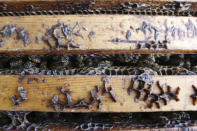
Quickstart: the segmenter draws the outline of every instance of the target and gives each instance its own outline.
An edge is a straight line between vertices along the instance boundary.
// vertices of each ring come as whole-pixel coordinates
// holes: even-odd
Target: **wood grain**
[[[197,49],[197,43],[196,45],[197,35],[197,31],[196,26],[197,22],[197,18],[193,17],[151,16],[120,15],[79,15],[57,16],[34,16],[12,17],[2,17],[0,20],[0,28],[2,28],[6,25],[11,24],[16,25],[17,28],[25,29],[29,34],[29,44],[25,47],[22,40],[16,40],[16,33],[10,38],[6,38],[0,37],[0,40],[3,40],[5,44],[4,46],[0,47],[0,53],[11,53],[15,52],[26,53],[56,53],[61,52],[65,53],[96,52],[117,52],[121,51],[138,53],[142,53],[144,49],[136,49],[139,44],[135,42],[142,41],[152,41],[159,42],[165,41],[167,35],[169,41],[167,45],[169,49],[145,49],[145,52],[148,53],[156,52],[179,53],[185,53],[187,52],[196,53]],[[76,36],[71,36],[75,41],[80,47],[69,50],[64,49],[56,50],[55,49],[51,50],[47,44],[41,40],[49,28],[59,23],[63,23],[74,27],[78,21],[82,26],[87,28],[87,31],[81,30],[82,37]],[[126,38],[127,31],[130,31],[132,35],[128,41]],[[147,27],[145,31],[141,29],[146,23],[150,28]],[[89,36],[90,32],[94,32],[93,35]],[[36,41],[36,36],[39,40],[38,44]],[[119,42],[113,41],[117,39],[118,37]],[[155,30],[158,30],[157,35]],[[54,46],[56,41],[53,41]]]
[[[90,95],[90,91],[95,88],[96,85],[103,85],[101,80],[102,76],[27,76],[20,84],[18,81],[18,76],[12,75],[6,76],[0,76],[0,104],[1,102],[0,110],[27,111],[45,111],[49,112],[52,111],[56,111],[52,108],[47,106],[55,94],[59,94],[60,100],[64,100],[67,98],[57,90],[57,86],[62,86],[66,83],[69,83],[71,85],[66,89],[71,89],[73,94],[71,94],[74,104],[79,99],[86,98],[89,102]],[[194,93],[192,88],[192,84],[197,86],[197,76],[154,76],[153,78],[154,82],[159,81],[161,85],[166,84],[171,86],[174,91],[178,87],[180,87],[180,93],[178,96],[180,100],[177,102],[174,100],[169,101],[169,104],[165,106],[161,103],[161,107],[159,110],[154,104],[153,108],[147,108],[147,104],[143,101],[140,100],[139,102],[134,101],[135,95],[134,91],[129,97],[127,90],[130,84],[130,80],[135,76],[109,76],[109,82],[108,86],[112,85],[114,94],[117,96],[118,102],[114,103],[109,94],[103,95],[103,105],[102,109],[97,109],[96,104],[94,105],[92,109],[67,109],[62,112],[146,112],[169,111],[195,111],[197,107],[192,104],[192,100],[190,96]],[[22,86],[28,92],[27,97],[28,99],[22,102],[23,106],[17,106],[15,110],[12,105],[11,96],[15,94],[19,95],[17,91],[18,86]],[[33,80],[29,85],[27,83],[28,78],[33,78],[35,77],[40,80],[40,84]],[[152,88],[154,92],[159,90],[154,83]],[[41,82],[44,79],[46,79],[46,83]]]

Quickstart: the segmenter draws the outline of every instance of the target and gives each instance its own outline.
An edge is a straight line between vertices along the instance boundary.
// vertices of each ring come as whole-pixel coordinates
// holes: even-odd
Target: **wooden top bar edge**
[[[196,42],[197,38],[197,18],[193,17],[158,16],[118,15],[55,15],[53,16],[31,16],[9,17],[2,17],[0,20],[0,53],[8,54],[17,53],[26,53],[30,54],[37,53],[80,53],[80,51],[83,53],[103,52],[105,53],[109,52],[115,53],[119,52],[134,53],[160,53],[191,53],[195,54],[197,50],[197,46]],[[10,34],[6,34],[6,31],[10,31]],[[66,29],[70,29],[70,33]]]
[[[142,93],[140,97],[136,94],[138,82],[136,81],[134,85],[134,89],[129,91],[131,84],[131,78],[134,78],[136,76],[69,76],[41,76],[31,75],[23,77],[14,75],[2,75],[0,78],[0,103],[5,103],[0,105],[0,110],[15,111],[32,111],[55,112],[147,112],[180,111],[196,111],[196,99],[192,99],[191,95],[197,95],[194,89],[197,87],[197,75],[189,76],[152,76],[153,83],[151,89],[150,93],[154,93],[144,101],[144,99],[146,92],[144,89],[149,89],[149,85],[145,84],[140,92]],[[84,100],[85,108],[77,108],[79,100],[86,99],[87,103],[91,103],[91,91],[94,90],[96,91],[96,86],[101,86],[102,91],[106,91],[103,86],[103,80],[107,80],[110,82],[106,84],[106,89],[110,91],[103,94],[103,92],[96,95],[102,96],[102,107],[98,109],[98,100],[96,103],[92,104],[92,108],[88,108],[90,105],[86,108],[87,104]],[[61,87],[66,86],[65,91],[71,92],[70,95],[72,99],[72,107],[61,110],[57,108],[56,109],[51,105],[55,99],[55,95],[58,95],[60,101],[66,102],[66,95],[62,94],[57,87]],[[164,92],[170,91],[172,93],[168,98],[168,93],[160,97],[167,100],[166,106],[162,99],[158,101],[160,106],[159,108],[155,102],[151,106],[150,99],[152,98],[153,94],[157,94],[162,92],[159,85],[163,88]],[[27,98],[14,108],[11,98],[14,94],[18,100],[20,97],[18,90],[20,86],[24,87],[22,91],[27,91],[26,96]],[[130,91],[130,95],[128,94]]]

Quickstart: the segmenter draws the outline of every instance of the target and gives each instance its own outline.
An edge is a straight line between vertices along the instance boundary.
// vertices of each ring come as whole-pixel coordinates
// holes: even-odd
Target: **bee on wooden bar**
[[[192,85],[192,87],[194,92],[195,93],[190,96],[191,97],[193,101],[193,105],[196,105],[197,103],[197,90],[196,86]]]
[[[46,83],[47,82],[46,79],[43,79],[43,83]]]
[[[16,30],[16,27],[12,25],[5,25],[1,31],[0,29],[0,34],[4,37],[9,37],[7,38],[12,37]]]
[[[88,38],[91,40],[92,40],[92,36],[96,35],[94,34],[96,33],[92,31],[88,34]]]
[[[159,81],[156,82],[156,86],[159,90],[159,93],[154,93],[154,89],[153,91],[152,86],[153,84],[146,83],[145,81],[132,79],[131,83],[128,89],[128,93],[130,96],[133,90],[136,94],[135,100],[138,102],[139,101],[141,97],[143,97],[142,100],[146,103],[148,108],[152,108],[155,104],[158,109],[160,109],[162,104],[162,101],[165,106],[169,103],[168,102],[172,100],[179,101],[178,94],[179,96],[180,89],[178,86],[175,91],[172,91],[172,88],[168,85],[169,86],[164,85],[160,85]],[[135,87],[135,83],[138,82],[138,87]],[[147,85],[149,86],[144,86]]]
[[[32,78],[28,78],[27,83],[30,84],[32,80],[33,81],[37,81],[35,82],[40,83],[40,80],[38,78],[34,77]]]
[[[29,43],[29,33],[24,29],[18,29],[16,30],[17,34],[17,39],[22,39],[24,43],[24,44],[26,47]]]
[[[13,103],[13,108],[16,108],[17,105],[22,105],[22,102],[25,100],[27,100],[27,95],[26,97],[27,92],[28,91],[24,90],[22,86],[18,87],[18,89],[19,97],[15,96],[17,95],[13,95],[12,94],[11,99]]]
[[[92,105],[88,103],[86,99],[84,97],[83,99],[79,99],[75,105],[73,105],[73,108],[85,108],[89,109],[92,108]]]
[[[20,83],[27,77],[24,75],[20,75],[18,79],[18,82]]]
[[[90,105],[93,106],[93,105],[97,100],[99,102],[98,107],[98,109],[102,109],[103,101],[103,99],[101,95],[101,87],[100,86],[96,86],[96,89],[98,90],[93,90],[95,89],[91,90],[91,100]]]
[[[0,47],[4,46],[4,41],[2,40],[0,40]]]

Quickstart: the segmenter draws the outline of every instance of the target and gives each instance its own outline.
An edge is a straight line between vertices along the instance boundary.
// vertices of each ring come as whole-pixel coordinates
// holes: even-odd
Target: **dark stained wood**
[[[161,8],[162,6],[171,2],[175,2],[175,0],[149,0],[151,1],[143,0],[30,0],[1,0],[0,3],[0,12],[19,12],[38,11],[47,11],[56,10],[60,11],[60,10],[72,12],[73,11],[78,12],[76,11],[83,10],[93,10],[97,9],[108,10],[119,10],[123,9],[123,6],[120,4],[124,3],[127,5],[128,2],[140,3],[144,3],[150,6],[151,9],[156,8],[162,9]],[[196,11],[197,9],[197,5],[195,2],[195,0],[182,0],[182,2],[192,2],[192,7],[187,11]],[[140,7],[136,7],[136,4],[133,9],[137,9]]]
[[[109,130],[104,130],[107,131],[123,131],[121,130],[125,131],[123,130],[130,131],[195,131],[197,130],[197,126],[189,126],[187,127],[180,127],[164,128],[131,128],[133,129],[125,128],[120,128],[122,129],[117,128],[113,128]],[[63,131],[67,130],[72,131],[78,131],[80,130],[73,129],[67,126],[63,126],[59,125],[60,126],[47,126],[42,130],[45,131],[49,131],[47,130],[54,131]]]

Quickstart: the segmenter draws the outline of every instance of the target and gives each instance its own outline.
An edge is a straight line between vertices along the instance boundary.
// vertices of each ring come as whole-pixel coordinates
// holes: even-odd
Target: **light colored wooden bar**
[[[0,110],[27,111],[56,111],[52,108],[47,106],[55,94],[59,94],[60,100],[64,100],[67,98],[57,90],[57,86],[64,86],[65,82],[66,83],[71,85],[65,89],[71,89],[73,94],[71,94],[74,104],[79,99],[86,98],[89,102],[90,95],[90,91],[95,88],[96,85],[102,85],[101,76],[27,76],[20,84],[18,81],[18,76],[12,75],[4,76],[0,76],[0,104],[1,102]],[[112,85],[115,96],[116,94],[118,101],[114,103],[109,94],[103,95],[103,104],[102,109],[97,109],[97,104],[94,105],[92,109],[67,109],[63,112],[146,112],[169,111],[195,111],[197,107],[193,105],[192,100],[190,96],[195,93],[191,85],[197,86],[197,76],[154,76],[153,78],[154,82],[159,81],[161,85],[166,84],[171,86],[174,91],[178,87],[180,87],[180,92],[178,96],[180,101],[171,100],[168,105],[164,106],[163,103],[160,109],[159,109],[154,105],[151,109],[147,107],[147,105],[144,101],[134,102],[135,94],[136,93],[132,93],[129,97],[127,90],[130,84],[130,79],[135,76],[108,76],[109,82],[108,86]],[[19,95],[17,91],[18,86],[22,86],[27,92],[27,97],[28,99],[22,102],[23,106],[17,106],[15,110],[13,107],[13,104],[11,100],[11,96],[15,94]],[[29,84],[27,84],[27,79],[30,78],[34,78],[34,77],[39,79],[40,83],[33,81]],[[152,91],[157,91],[158,89],[155,84],[153,84]],[[41,82],[44,79],[46,79],[46,83]]]
[[[29,44],[25,47],[22,40],[17,40],[15,36],[8,38],[0,38],[0,39],[4,40],[5,45],[0,48],[0,53],[17,52],[35,53],[36,52],[42,53],[59,52],[97,52],[105,52],[112,51],[116,52],[120,51],[133,52],[144,52],[144,49],[136,49],[138,45],[135,41],[140,41],[142,42],[148,39],[148,41],[164,41],[167,35],[170,42],[167,45],[168,49],[157,49],[145,50],[146,53],[153,52],[167,52],[182,53],[186,52],[195,53],[197,52],[197,46],[196,42],[197,38],[197,18],[193,17],[183,17],[161,16],[146,16],[124,15],[79,15],[57,16],[34,16],[12,17],[2,17],[0,20],[0,28],[3,28],[5,25],[12,24],[17,26],[17,28],[23,28],[27,30],[29,34]],[[48,28],[49,29],[54,25],[61,23],[67,24],[71,26],[71,27],[75,26],[78,21],[82,26],[87,27],[87,31],[81,29],[81,33],[83,36],[83,38],[75,36],[70,36],[76,40],[76,43],[81,47],[79,48],[69,50],[63,49],[59,51],[55,50],[50,50],[47,44],[41,40],[45,34]],[[146,33],[137,29],[142,27],[144,22],[160,31],[156,39],[154,30],[146,30]],[[132,35],[129,41],[126,38],[126,34],[129,29]],[[171,32],[166,33],[166,29],[174,29],[174,34]],[[39,43],[35,42],[36,36],[39,40]],[[89,34],[94,31],[94,33],[90,38]],[[119,42],[115,41],[118,37]]]

